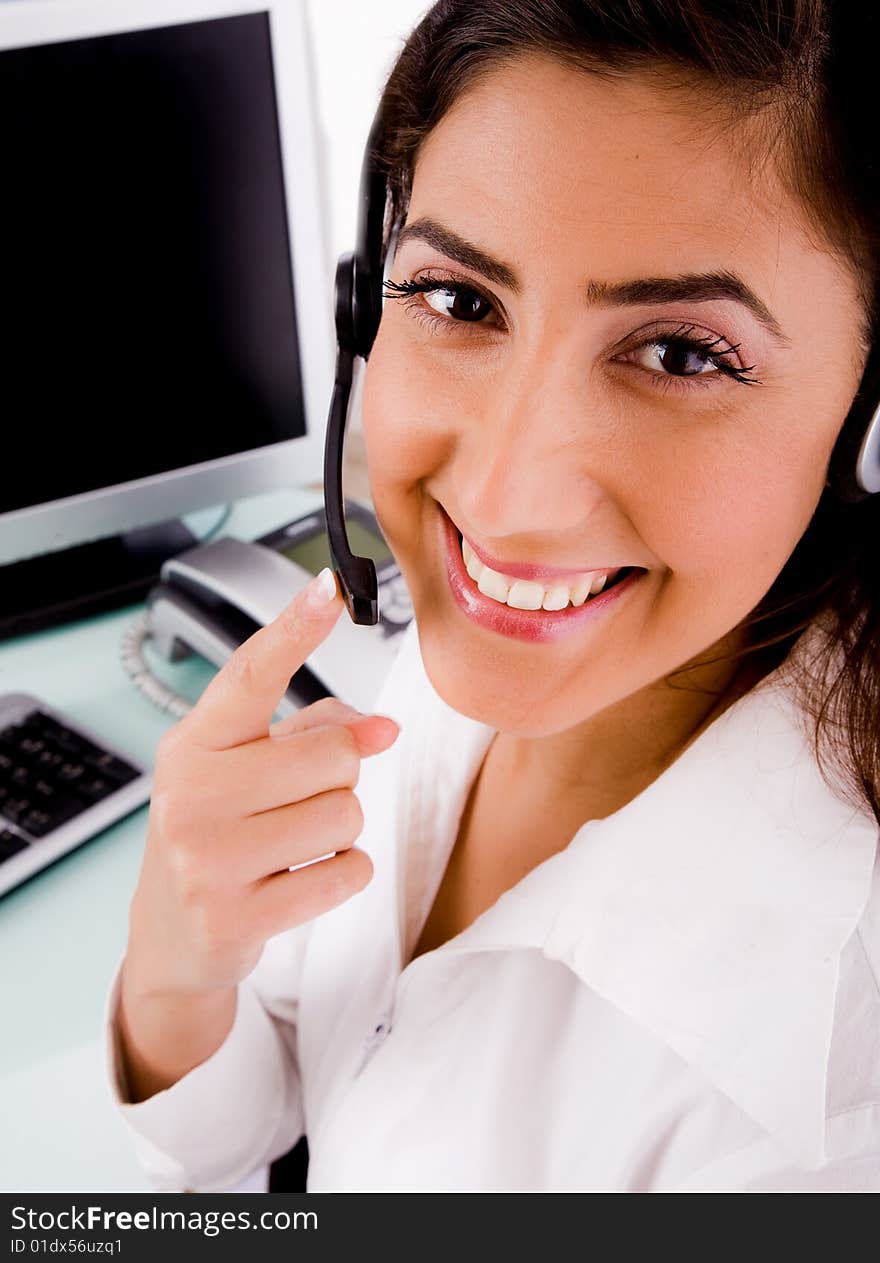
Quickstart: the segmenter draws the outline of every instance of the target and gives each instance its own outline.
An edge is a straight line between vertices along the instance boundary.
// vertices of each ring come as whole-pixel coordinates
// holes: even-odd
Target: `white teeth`
[[[546,590],[542,605],[545,610],[558,610],[566,607],[569,602],[570,592],[568,588],[564,586],[556,586]]]
[[[588,597],[601,591],[606,583],[608,575],[583,575],[570,585],[555,582],[546,588],[537,582],[515,578],[501,574],[482,564],[466,540],[462,536],[461,549],[467,572],[482,593],[499,602],[514,608],[529,610],[545,609],[549,611],[563,609],[571,602],[572,606],[578,607],[584,604]]]
[[[544,589],[540,584],[527,580],[517,579],[511,586],[506,603],[513,608],[528,610],[536,610],[541,608],[544,597]]]
[[[592,581],[592,576],[587,576],[579,580],[572,586],[571,593],[571,601],[573,606],[578,607],[584,604],[585,601],[590,593]]]
[[[482,571],[477,577],[477,586],[481,592],[502,603],[507,603],[512,584],[502,576],[488,567],[482,567]]]

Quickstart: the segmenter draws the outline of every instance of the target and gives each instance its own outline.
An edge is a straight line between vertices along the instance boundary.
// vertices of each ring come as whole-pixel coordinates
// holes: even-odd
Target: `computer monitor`
[[[88,559],[87,542],[144,538],[142,528],[264,490],[319,481],[334,354],[332,280],[308,15],[302,0],[7,0],[0,4],[0,165],[0,417],[0,599],[4,615],[28,559]],[[78,581],[89,586],[87,564]]]

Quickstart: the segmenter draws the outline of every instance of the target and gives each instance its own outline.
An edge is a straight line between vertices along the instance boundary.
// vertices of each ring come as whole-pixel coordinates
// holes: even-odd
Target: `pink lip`
[[[446,573],[453,596],[458,606],[478,624],[494,632],[531,643],[556,641],[579,630],[585,623],[601,614],[627,593],[648,572],[636,568],[617,585],[589,599],[580,607],[569,606],[560,611],[526,610],[513,609],[481,593],[465,570],[456,527],[438,504],[440,533],[444,546]]]
[[[469,545],[479,560],[494,571],[516,578],[538,581],[572,577],[591,574],[595,576],[605,574],[611,577],[622,567],[611,567],[591,569],[579,568],[566,568],[546,566],[530,563],[504,562],[494,558],[473,542],[469,537],[465,536]],[[442,506],[438,506],[443,514],[450,522],[454,530],[459,530],[444,511]]]

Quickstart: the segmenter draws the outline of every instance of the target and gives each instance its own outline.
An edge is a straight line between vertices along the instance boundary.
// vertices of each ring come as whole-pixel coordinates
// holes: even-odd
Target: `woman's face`
[[[719,127],[715,135],[698,91],[686,106],[645,78],[609,84],[540,56],[499,67],[458,100],[420,148],[406,224],[389,273],[395,283],[432,282],[436,290],[387,298],[363,385],[363,421],[375,511],[412,595],[425,667],[438,694],[462,713],[524,738],[561,732],[662,679],[713,647],[735,644],[736,628],[767,592],[808,525],[822,491],[831,450],[860,380],[856,283],[813,239],[767,168],[750,176]],[[606,578],[607,596],[583,598],[593,579],[618,567],[639,567],[624,584]],[[465,571],[457,531],[496,574]],[[684,278],[707,272],[718,278],[684,291]]]

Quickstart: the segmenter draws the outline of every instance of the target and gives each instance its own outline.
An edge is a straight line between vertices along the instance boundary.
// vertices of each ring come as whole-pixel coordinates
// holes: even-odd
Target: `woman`
[[[358,719],[331,701],[266,730],[286,679],[329,630],[342,608],[334,584],[311,614],[300,601],[245,646],[161,745],[144,867],[133,902],[129,946],[107,996],[108,1069],[116,1100],[156,1188],[225,1188],[309,1135],[309,1189],[880,1189],[880,888],[876,883],[878,783],[878,501],[841,499],[832,473],[845,420],[868,373],[877,311],[877,200],[858,49],[873,44],[826,3],[682,4],[448,0],[433,7],[408,40],[386,84],[383,150],[398,231],[362,402],[375,510],[412,593],[416,619],[372,717]]]

